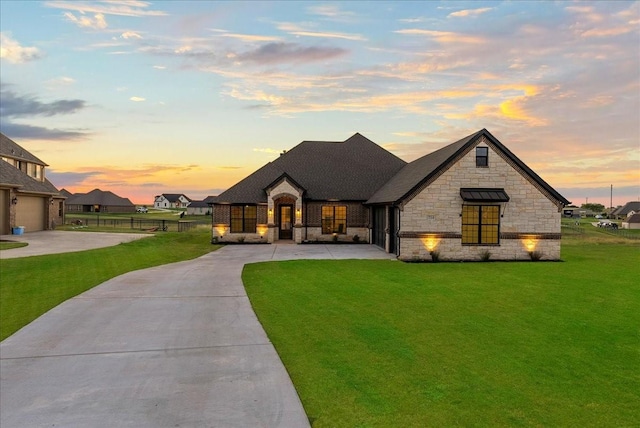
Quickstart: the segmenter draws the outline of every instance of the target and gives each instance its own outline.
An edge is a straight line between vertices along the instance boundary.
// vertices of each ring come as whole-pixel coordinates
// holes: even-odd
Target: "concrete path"
[[[0,239],[5,240],[21,242],[27,242],[28,246],[0,251],[0,259],[6,259],[67,252],[82,251],[99,248],[112,246],[151,236],[153,234],[131,233],[86,232],[74,231],[40,231],[38,232],[32,232],[21,235],[1,235]]]
[[[197,259],[129,273],[106,282],[56,307],[0,344],[0,424],[2,428],[29,427],[309,427],[308,420],[286,370],[252,310],[241,280],[243,264],[259,261],[301,259],[393,258],[372,245],[238,245],[226,247]]]

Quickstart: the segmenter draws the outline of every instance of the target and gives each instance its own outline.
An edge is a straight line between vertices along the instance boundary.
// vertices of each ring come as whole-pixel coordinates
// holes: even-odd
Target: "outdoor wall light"
[[[13,197],[11,200],[11,204],[14,205],[15,205],[19,202],[18,201],[17,197]]]

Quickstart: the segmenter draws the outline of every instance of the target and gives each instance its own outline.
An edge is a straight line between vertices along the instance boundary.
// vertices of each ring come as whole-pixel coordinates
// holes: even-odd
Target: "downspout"
[[[396,256],[400,258],[400,237],[399,233],[401,221],[401,211],[400,209],[396,207],[397,215],[397,220],[395,229],[396,241]]]

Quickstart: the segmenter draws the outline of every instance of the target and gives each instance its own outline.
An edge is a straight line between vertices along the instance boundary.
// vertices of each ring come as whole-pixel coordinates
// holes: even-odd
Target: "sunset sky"
[[[640,3],[619,1],[593,2],[376,2],[291,2],[1,1],[0,5],[1,53],[0,127],[3,133],[49,164],[47,176],[57,188],[82,193],[98,187],[147,205],[160,193],[183,193],[195,200],[219,193],[303,140],[343,141],[357,131],[408,162],[486,127],[491,133],[565,197],[578,205],[591,201],[608,206],[612,184],[614,206],[640,199]]]

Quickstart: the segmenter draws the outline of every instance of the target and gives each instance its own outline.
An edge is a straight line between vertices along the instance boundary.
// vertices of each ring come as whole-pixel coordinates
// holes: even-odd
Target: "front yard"
[[[243,277],[254,309],[290,373],[313,427],[461,426],[634,426],[640,418],[640,344],[637,333],[640,320],[639,245],[618,243],[616,237],[593,235],[589,232],[563,242],[563,262],[539,262],[405,264],[397,261],[295,261],[247,265]]]

